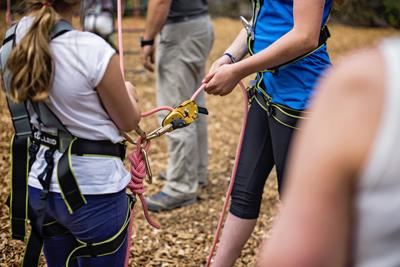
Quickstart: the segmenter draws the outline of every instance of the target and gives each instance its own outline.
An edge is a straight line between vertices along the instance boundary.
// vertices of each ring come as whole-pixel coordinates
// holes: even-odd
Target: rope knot
[[[131,171],[130,169],[131,176],[131,180],[127,186],[133,194],[137,194],[138,195],[143,207],[145,217],[149,224],[158,229],[160,226],[151,219],[148,213],[147,205],[144,196],[144,180],[147,174],[146,163],[143,153],[143,150],[147,152],[150,146],[150,142],[148,141],[143,142],[144,139],[141,137],[139,137],[136,142],[136,147],[133,152],[128,155],[128,159],[131,165]]]

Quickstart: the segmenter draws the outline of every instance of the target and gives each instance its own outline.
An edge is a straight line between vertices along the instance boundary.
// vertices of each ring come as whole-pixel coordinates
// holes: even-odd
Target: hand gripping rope
[[[128,157],[131,164],[131,172],[132,178],[128,186],[132,193],[138,195],[142,203],[145,216],[150,225],[158,229],[160,226],[151,219],[148,213],[147,206],[143,195],[144,189],[143,181],[147,174],[151,183],[151,174],[147,159],[147,153],[150,146],[150,139],[160,136],[175,129],[170,122],[176,113],[179,113],[179,116],[186,119],[186,125],[191,123],[196,119],[198,111],[201,114],[200,108],[196,109],[194,113],[191,112],[192,117],[187,114],[182,115],[182,113],[188,113],[187,109],[192,107],[194,101],[200,93],[205,87],[204,83],[193,95],[190,100],[186,101],[176,108],[164,106],[142,113],[142,117],[146,117],[161,111],[171,111],[163,121],[163,126],[146,136],[139,137],[135,142],[127,135],[125,135],[128,141],[136,145],[135,149]],[[235,178],[247,120],[248,108],[248,100],[247,91],[242,81],[238,82],[243,95],[244,102],[243,111],[243,121],[238,145],[236,151],[236,158],[233,169],[229,186],[228,188],[216,231],[214,236],[214,240],[209,253],[206,266],[210,266],[219,238],[234,183]],[[122,33],[122,5],[121,0],[117,0],[118,45],[120,56],[120,66],[124,79],[124,55]],[[132,214],[129,230],[127,255],[125,261],[125,266],[128,266],[128,261],[130,252],[133,222],[135,217]]]

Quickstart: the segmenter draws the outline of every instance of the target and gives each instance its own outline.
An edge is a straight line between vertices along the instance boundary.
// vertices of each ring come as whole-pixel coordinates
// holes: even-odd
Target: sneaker
[[[206,178],[200,179],[198,182],[199,186],[202,187],[206,187],[208,185],[208,181],[207,176]]]
[[[196,196],[192,196],[188,198],[178,198],[170,196],[163,192],[160,192],[156,194],[146,198],[148,209],[153,212],[166,211],[181,207],[195,203],[197,201],[197,197]]]
[[[167,171],[163,170],[159,172],[158,177],[159,179],[165,181],[167,176],[166,173],[166,172]]]

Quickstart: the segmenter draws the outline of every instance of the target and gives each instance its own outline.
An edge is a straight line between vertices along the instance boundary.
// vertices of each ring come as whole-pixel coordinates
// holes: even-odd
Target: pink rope
[[[131,164],[131,180],[127,187],[131,190],[132,193],[138,195],[143,207],[144,214],[146,219],[150,225],[158,229],[160,228],[160,225],[153,221],[150,217],[148,211],[147,204],[144,197],[144,179],[146,176],[146,168],[141,149],[142,149],[142,139],[138,137],[136,149],[128,156],[128,158]],[[248,104],[248,100],[246,88],[242,82],[238,82],[242,90],[244,100],[244,117],[238,145],[236,151],[236,159],[232,173],[231,179],[220,216],[217,228],[214,236],[214,240],[208,257],[206,266],[209,267],[217,245],[224,220],[234,183],[235,178],[246,125],[247,124]],[[124,55],[123,47],[122,26],[122,5],[121,0],[117,0],[117,9],[118,45],[120,56],[120,67],[124,80],[125,78]],[[129,258],[132,241],[132,230],[134,222],[134,209],[132,209],[130,224],[128,230],[128,246],[125,261],[125,267],[128,267]],[[172,111],[173,107],[162,106],[141,114],[142,117],[146,117],[163,110]],[[205,87],[203,83],[195,92],[191,98],[194,101]],[[150,142],[148,142],[144,145],[143,149],[147,152],[150,146]]]
[[[203,84],[200,86],[201,87],[197,89],[191,98],[192,102],[193,101],[197,98],[201,91],[205,89],[205,84]]]
[[[118,0],[117,3],[117,21],[118,41],[118,48],[119,52],[120,68],[124,79],[125,81],[125,76],[124,57],[123,39],[122,32],[122,4],[121,0]]]
[[[142,147],[142,138],[140,137],[136,141],[137,145],[135,149],[132,153],[128,155],[128,159],[131,165],[131,180],[127,186],[134,195],[138,195],[143,207],[144,215],[148,223],[155,228],[159,230],[160,225],[151,219],[150,215],[149,215],[146,201],[144,197],[144,180],[147,174],[146,169],[146,165],[144,157],[143,159],[142,148],[147,152],[150,146],[150,142],[146,142]],[[134,207],[131,211],[131,215],[130,224],[128,230],[128,245],[127,254],[125,258],[125,266],[127,267],[129,262],[129,258],[131,245],[132,241],[132,232],[134,221]]]
[[[5,18],[6,22],[8,27],[11,26],[12,22],[11,5],[11,0],[7,0],[7,4]]]
[[[225,215],[230,199],[234,183],[241,151],[245,130],[247,122],[248,108],[248,100],[247,91],[243,83],[239,81],[239,84],[243,94],[244,103],[243,110],[244,114],[243,117],[243,121],[239,141],[236,151],[235,161],[231,176],[231,178],[224,202],[223,207],[221,211],[219,220],[218,225],[216,231],[214,235],[213,243],[210,250],[207,261],[206,267],[209,267],[212,259],[214,255],[216,247],[217,246],[224,221]]]
[[[168,106],[161,106],[159,107],[146,112],[144,112],[140,115],[143,117],[146,117],[152,115],[161,111],[170,111],[175,110],[172,107]]]

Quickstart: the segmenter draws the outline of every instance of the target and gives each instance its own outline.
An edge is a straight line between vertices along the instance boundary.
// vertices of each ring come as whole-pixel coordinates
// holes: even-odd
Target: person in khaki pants
[[[145,68],[152,72],[156,70],[157,78],[157,104],[175,106],[190,98],[195,91],[200,86],[205,73],[205,63],[213,43],[213,29],[208,13],[207,0],[149,0],[148,5],[145,31],[141,41],[141,60]],[[161,192],[147,198],[149,209],[153,211],[159,211],[170,210],[196,202],[198,186],[207,184],[208,147],[207,138],[207,121],[206,116],[200,116],[195,123],[187,127],[168,134],[168,165],[165,175],[166,182]],[[196,100],[199,106],[205,106],[204,94],[202,92]],[[155,45],[155,38],[158,33],[157,49]],[[161,114],[160,121],[166,114]],[[156,67],[153,66],[156,60]]]

